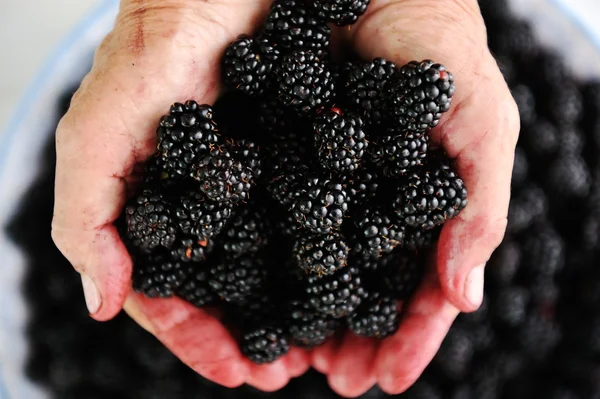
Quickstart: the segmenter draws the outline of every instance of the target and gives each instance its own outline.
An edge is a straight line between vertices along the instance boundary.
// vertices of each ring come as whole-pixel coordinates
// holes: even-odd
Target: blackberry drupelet
[[[400,133],[393,129],[386,129],[386,134],[379,139],[375,139],[370,148],[369,154],[374,163],[381,168],[385,176],[394,178],[403,176],[413,169],[422,165],[427,154],[429,138],[427,133],[406,131]]]
[[[344,185],[328,179],[316,177],[306,177],[302,176],[300,181],[294,187],[293,199],[291,207],[293,215],[302,226],[317,234],[326,234],[341,227],[345,215],[348,209],[348,197]]]
[[[324,20],[330,21],[339,26],[342,26],[354,24],[358,19],[366,10],[371,0],[315,0],[310,2],[312,9],[318,16]]]
[[[134,198],[125,209],[127,228],[127,235],[135,247],[143,252],[149,252],[156,248],[161,247],[170,248],[175,240],[177,229],[177,225],[171,210],[171,205],[160,192],[148,188],[143,190],[141,194]]]
[[[271,233],[266,208],[254,202],[240,209],[233,217],[220,238],[219,242],[223,252],[228,259],[237,258],[241,256],[253,254],[257,252],[268,244]]]
[[[171,258],[178,261],[185,262],[201,262],[205,261],[209,253],[211,253],[214,247],[214,243],[212,240],[204,238],[200,238],[194,235],[181,235],[176,239],[171,250]]]
[[[316,274],[317,276],[330,275],[347,265],[347,261],[349,248],[341,234],[337,232],[333,232],[325,235],[301,232],[295,242],[292,254],[298,266],[308,274]]]
[[[171,260],[163,254],[157,254],[143,255],[134,257],[134,267],[132,279],[133,283],[133,287],[136,292],[141,293],[150,298],[160,297],[165,298],[171,297],[183,283],[186,276],[181,262]]]
[[[299,347],[308,349],[313,348],[322,344],[331,336],[335,333],[339,325],[338,321],[315,311],[307,302],[295,300],[291,302],[286,309],[286,314],[288,315],[287,328],[291,338],[292,344]]]
[[[360,304],[365,295],[360,275],[357,269],[346,267],[339,270],[332,275],[321,277],[312,275],[305,278],[305,290],[308,297],[308,303],[317,311],[322,314],[331,316],[335,318],[340,318],[348,316],[352,314]]]
[[[278,98],[283,105],[304,113],[307,113],[321,107],[327,107],[333,102],[335,93],[335,78],[329,68],[329,65],[321,61],[316,54],[310,51],[298,50],[284,57],[282,63],[276,73]]]
[[[339,89],[348,106],[359,112],[366,122],[378,124],[384,120],[385,109],[384,104],[385,99],[384,94],[384,90],[393,75],[396,73],[397,69],[395,64],[382,58],[375,58],[373,61],[348,62],[343,65],[340,76]]]
[[[348,179],[348,183],[347,188],[349,200],[349,205],[351,209],[368,204],[375,200],[378,190],[380,184],[379,179],[378,172],[374,170],[362,168],[362,169]]]
[[[232,214],[233,210],[231,205],[209,200],[202,192],[194,190],[189,190],[181,196],[174,210],[180,231],[184,233],[207,239],[219,234]]]
[[[213,291],[223,300],[227,302],[242,303],[250,296],[258,292],[263,289],[267,279],[267,271],[264,259],[258,256],[242,256],[234,259],[223,259],[223,262],[211,267],[210,271],[209,284]]]
[[[317,57],[323,61],[328,57],[329,45],[331,31],[323,19],[311,13],[305,8],[304,4],[296,0],[277,0],[271,8],[264,26],[263,36],[268,39],[277,46],[284,55],[292,52],[296,50],[305,50],[313,52]]]
[[[186,277],[183,283],[181,284],[176,293],[178,297],[197,307],[201,308],[206,306],[213,305],[219,302],[219,298],[213,291],[209,284],[210,276],[208,268],[203,264],[189,263],[184,268]]]
[[[420,62],[412,61],[401,67],[386,86],[387,109],[389,113],[391,126],[399,126],[402,130],[421,131],[437,126],[442,115],[450,109],[451,99],[455,91],[454,76],[441,65],[429,60],[425,60]]]
[[[162,117],[157,132],[158,141],[157,148],[164,169],[171,178],[187,178],[192,172],[198,158],[208,153],[213,146],[217,144],[219,138],[212,107],[205,105],[198,105],[194,100],[189,100],[185,104],[175,103],[171,106],[169,114]]]
[[[257,144],[251,140],[243,139],[237,140],[226,140],[225,144],[226,148],[230,153],[233,158],[239,161],[252,172],[252,178],[255,180],[261,177],[262,171],[262,157],[261,152]]]
[[[355,233],[349,243],[354,252],[360,253],[363,256],[378,257],[385,253],[389,253],[402,243],[403,235],[403,228],[392,221],[390,217],[386,215],[382,209],[378,208],[371,208],[367,207],[360,210],[358,214],[353,218]]]
[[[250,190],[255,183],[253,170],[247,165],[238,160],[234,159],[226,148],[222,147],[215,147],[207,154],[198,160],[193,173],[193,177],[200,185],[200,190],[211,200],[220,203],[226,203],[237,204],[248,199]]]
[[[368,146],[368,142],[365,135],[362,118],[350,113],[343,113],[340,109],[334,108],[322,111],[313,122],[314,134],[314,141],[319,161],[324,168],[332,172],[344,175],[352,175],[358,170],[361,164],[361,160]]]
[[[384,296],[379,293],[371,293],[362,302],[354,314],[350,315],[347,320],[349,329],[356,334],[360,336],[371,337],[382,339],[393,334],[398,328],[400,320],[399,303],[396,299]]]
[[[286,354],[289,350],[289,344],[282,328],[269,326],[250,329],[244,333],[240,344],[242,353],[253,362],[257,364],[261,364],[272,363],[280,357]]]
[[[262,95],[265,89],[272,70],[279,57],[279,50],[266,39],[254,39],[246,35],[241,35],[227,47],[223,60],[223,78],[224,84],[232,88],[240,90],[249,95],[254,96]]]

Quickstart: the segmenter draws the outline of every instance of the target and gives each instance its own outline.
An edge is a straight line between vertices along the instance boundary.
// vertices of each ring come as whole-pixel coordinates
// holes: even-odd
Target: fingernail
[[[484,274],[485,264],[481,264],[472,269],[468,275],[465,284],[464,291],[465,299],[469,302],[475,307],[480,307],[482,303],[483,299],[484,289]]]
[[[82,283],[85,299],[86,305],[90,314],[95,314],[99,309],[101,305],[102,301],[99,289],[94,282],[88,275],[82,274],[81,277]]]

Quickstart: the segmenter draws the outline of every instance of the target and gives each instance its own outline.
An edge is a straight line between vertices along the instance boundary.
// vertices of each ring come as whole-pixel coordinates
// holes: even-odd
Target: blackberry
[[[250,295],[243,302],[237,303],[233,303],[234,307],[227,309],[229,311],[227,317],[230,317],[233,325],[240,326],[251,324],[254,325],[267,325],[273,321],[274,315],[278,315],[281,310],[281,307],[276,298],[264,292],[257,292]]]
[[[518,63],[521,68],[526,70],[530,65],[538,53],[539,47],[531,25],[528,21],[512,18],[507,19],[503,19],[499,27],[500,29],[499,33],[490,38],[490,47],[494,53],[507,55],[511,57]]]
[[[293,345],[303,348],[313,348],[322,344],[331,336],[336,332],[339,323],[334,319],[316,312],[309,304],[301,301],[292,301],[286,310],[289,318],[287,326]]]
[[[289,350],[289,343],[282,329],[270,326],[268,327],[254,328],[244,333],[240,344],[242,353],[253,362],[257,364],[262,364],[271,363],[287,353]]]
[[[364,256],[378,257],[385,253],[389,253],[402,243],[403,233],[403,228],[395,223],[379,208],[363,208],[353,220],[356,232],[350,241],[350,245],[355,252],[359,252]]]
[[[441,225],[461,212],[467,204],[467,190],[461,178],[455,173],[447,162],[439,156],[430,160],[429,164],[407,175],[407,184],[400,187],[399,192],[394,202],[394,208],[398,217],[409,226],[426,230],[434,228]]]
[[[434,365],[441,371],[443,375],[454,381],[461,381],[467,376],[470,370],[472,360],[475,354],[475,350],[470,332],[464,328],[458,328],[456,327],[451,329],[441,345],[439,350],[434,359]]]
[[[298,236],[293,249],[293,255],[299,267],[309,274],[315,274],[319,276],[330,275],[347,265],[347,261],[349,249],[341,234],[336,232],[327,235],[301,234]]]
[[[402,237],[402,247],[409,250],[417,251],[423,249],[432,247],[438,240],[441,232],[441,228],[440,227],[430,230],[423,230],[416,228],[407,227],[400,230],[403,231]]]
[[[490,267],[486,269],[486,273],[490,280],[492,282],[499,286],[510,285],[513,281],[519,270],[522,258],[521,248],[519,244],[514,240],[507,238],[500,245],[493,254],[490,260],[489,265]]]
[[[580,156],[585,147],[586,138],[585,138],[583,133],[578,127],[569,126],[562,129],[560,139],[560,154],[568,156]]]
[[[212,147],[219,141],[217,127],[213,119],[214,117],[213,109],[207,105],[198,105],[194,100],[189,100],[185,104],[175,103],[171,106],[169,114],[162,117],[157,132],[158,141],[157,148],[164,169],[171,178],[186,178],[191,174],[198,158],[208,153]]]
[[[559,198],[582,198],[586,197],[590,190],[591,184],[591,174],[586,163],[581,157],[572,155],[563,155],[556,158],[549,166],[546,173],[546,185],[549,192],[554,194]]]
[[[238,140],[227,140],[225,144],[227,149],[233,158],[239,161],[247,168],[251,171],[253,179],[258,179],[262,173],[262,158],[260,150],[258,146],[255,142],[245,139]]]
[[[517,233],[525,230],[536,222],[544,219],[547,215],[549,206],[547,197],[544,191],[537,185],[531,183],[514,192],[509,206],[507,231],[510,233]]]
[[[323,19],[311,13],[305,8],[303,3],[296,0],[277,0],[272,7],[265,23],[263,35],[278,47],[283,54],[289,53],[296,50],[305,50],[313,52],[318,58],[324,61],[327,58],[331,31]]]
[[[321,19],[333,22],[338,26],[342,26],[354,24],[358,19],[366,10],[371,0],[316,0],[311,2],[312,8]]]
[[[451,99],[455,91],[454,76],[441,65],[429,60],[425,60],[420,62],[412,61],[401,67],[386,86],[387,108],[392,118],[390,122],[392,126],[398,126],[401,130],[422,131],[437,126],[442,114],[450,109]]]
[[[132,278],[133,282],[133,287],[136,292],[141,293],[150,298],[160,297],[165,298],[171,297],[182,283],[185,277],[184,271],[181,263],[177,261],[173,261],[162,255],[157,255],[156,254],[139,256],[134,259],[134,269]]]
[[[171,258],[181,262],[200,262],[205,261],[209,253],[212,252],[215,243],[211,240],[191,235],[178,237],[171,250]]]
[[[368,145],[363,127],[363,120],[359,117],[348,113],[344,113],[336,107],[322,112],[313,123],[315,138],[315,145],[319,161],[324,168],[334,172],[346,175],[350,175],[356,172],[360,166],[361,160]]]
[[[401,300],[409,299],[418,287],[424,275],[425,270],[425,266],[423,262],[415,252],[403,250],[397,250],[389,254],[384,256],[381,271],[386,292],[395,298]]]
[[[303,129],[306,122],[299,117],[299,115],[283,105],[277,97],[268,97],[259,99],[258,104],[257,117],[260,128],[264,131],[265,136],[270,139],[274,138],[281,141],[285,141],[290,134],[297,136],[298,132],[309,129]]]
[[[335,318],[340,318],[348,316],[353,313],[360,304],[365,294],[360,276],[357,269],[346,267],[339,270],[332,275],[321,277],[314,275],[307,276],[305,290],[308,297],[308,303],[317,311],[322,314],[331,316]]]
[[[270,227],[268,223],[266,209],[254,203],[243,208],[234,216],[224,232],[220,240],[220,244],[228,259],[237,258],[244,255],[249,255],[257,252],[266,246],[268,242],[270,234]]]
[[[144,252],[148,252],[158,247],[170,248],[175,240],[177,229],[176,223],[171,211],[171,205],[162,194],[152,189],[148,188],[143,190],[141,194],[132,200],[125,210],[128,236],[132,241],[136,248]]]
[[[167,171],[159,154],[156,154],[148,160],[144,166],[144,179],[143,181],[145,186],[153,186],[158,187],[171,188],[180,182],[180,177]]]
[[[534,227],[528,231],[523,244],[523,255],[522,270],[525,275],[532,279],[540,276],[553,277],[562,270],[565,264],[566,252],[566,246],[562,238],[552,225],[547,223],[543,223]]]
[[[353,314],[348,317],[348,326],[351,331],[360,336],[373,337],[382,339],[393,334],[398,328],[400,320],[399,303],[396,299],[384,296],[379,293],[372,293],[363,301]]]
[[[560,126],[571,126],[576,125],[581,121],[583,112],[583,96],[577,84],[572,81],[567,80],[560,82],[551,82],[554,84],[543,97],[544,101],[541,106],[543,114]]]
[[[543,361],[551,352],[556,346],[562,335],[560,327],[554,321],[547,319],[536,313],[535,313],[524,321],[517,334],[517,339],[520,347],[532,360]]]
[[[226,223],[230,218],[232,214],[232,206],[228,204],[220,203],[210,200],[201,192],[193,190],[188,190],[180,199],[175,209],[175,213],[180,231],[185,234],[189,234],[208,239],[220,233]]]
[[[348,105],[359,112],[360,116],[366,121],[377,124],[383,122],[384,116],[384,90],[393,75],[396,73],[397,69],[395,64],[382,58],[376,58],[370,62],[363,61],[355,63],[350,61],[343,65],[340,78],[340,90],[344,99],[346,99]]]
[[[267,270],[263,260],[259,257],[247,256],[243,256],[230,260],[226,260],[210,268],[209,284],[212,290],[223,300],[227,302],[242,303],[250,296],[256,293],[264,287],[266,280]]]
[[[223,60],[223,80],[225,84],[232,88],[238,89],[247,94],[253,96],[261,95],[265,91],[266,82],[274,65],[277,61],[279,57],[279,51],[267,39],[255,39],[251,38],[246,35],[241,35],[227,47]]]
[[[527,317],[527,310],[530,300],[530,294],[527,289],[517,286],[510,286],[503,289],[496,294],[494,301],[493,315],[495,320],[503,325],[514,327],[523,323]]]
[[[201,264],[194,263],[190,263],[184,267],[185,275],[186,275],[185,279],[176,292],[177,296],[191,304],[200,308],[211,305],[216,304],[219,300],[218,296],[214,293],[209,284],[210,276],[208,268]]]
[[[321,178],[315,178],[303,177],[301,181],[297,183],[294,189],[294,199],[291,206],[292,212],[297,221],[304,227],[317,234],[326,234],[341,227],[345,215],[348,209],[348,198],[345,188],[342,184],[329,180]]]
[[[379,186],[379,177],[376,171],[362,169],[349,178],[348,187],[349,205],[351,209],[364,205],[367,205],[373,201],[377,194]]]
[[[558,129],[553,123],[542,117],[538,117],[531,125],[524,125],[519,139],[519,143],[526,151],[528,156],[533,160],[544,159],[554,154],[558,151],[560,144],[560,134]]]
[[[536,116],[536,102],[535,97],[530,87],[524,84],[518,84],[511,88],[512,95],[518,107],[521,122],[526,125],[534,123]]]
[[[310,51],[298,50],[284,57],[281,65],[277,72],[278,92],[278,97],[282,104],[301,112],[306,113],[320,107],[326,107],[334,100],[335,88],[335,79],[327,64],[321,61],[316,54]]]
[[[196,168],[193,174],[193,178],[200,183],[200,190],[206,195],[209,200],[221,203],[229,203],[236,204],[247,200],[249,196],[249,192],[254,184],[254,174],[251,168],[240,161],[233,158],[229,152],[223,147],[215,147],[207,154],[202,157],[195,166]]]
[[[370,155],[375,164],[381,168],[385,176],[390,177],[401,177],[416,167],[421,166],[427,154],[429,138],[427,134],[416,132],[406,131],[399,134],[393,128],[386,131],[391,135],[385,135],[380,138],[375,140],[370,148]]]

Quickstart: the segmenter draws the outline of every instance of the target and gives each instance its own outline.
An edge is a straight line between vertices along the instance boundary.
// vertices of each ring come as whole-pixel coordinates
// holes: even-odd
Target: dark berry
[[[319,276],[326,275],[330,275],[347,265],[347,261],[349,248],[341,234],[337,232],[333,232],[327,235],[307,233],[302,232],[297,238],[292,253],[299,267],[309,274],[315,274]]]
[[[495,321],[508,326],[517,326],[524,322],[527,317],[527,309],[530,299],[530,294],[527,289],[517,286],[509,286],[498,292],[495,297],[494,300],[493,314]]]
[[[284,332],[281,328],[271,327],[263,327],[259,328],[251,329],[244,334],[240,345],[243,354],[253,362],[257,364],[261,364],[272,363],[280,357],[286,354],[289,350],[289,344]]]
[[[146,296],[152,298],[158,297],[167,298],[172,296],[182,284],[186,276],[181,262],[171,260],[163,254],[154,254],[150,255],[142,255],[134,258],[134,268],[132,277],[134,290],[139,293],[143,293]]]
[[[178,237],[171,250],[171,255],[172,259],[183,262],[201,262],[205,261],[208,255],[212,250],[215,243],[211,240],[192,235],[184,235]]]
[[[486,274],[490,277],[490,281],[500,286],[506,285],[510,285],[517,274],[518,273],[522,258],[521,248],[519,243],[513,240],[506,238],[493,254],[489,262],[489,268],[486,269]]]
[[[170,248],[175,240],[177,229],[171,205],[160,193],[149,188],[144,190],[141,194],[132,200],[125,210],[128,236],[133,242],[134,246],[143,251],[147,252],[159,247]]]
[[[550,224],[544,223],[534,227],[527,232],[523,245],[523,256],[522,269],[528,277],[533,278],[540,276],[554,277],[557,273],[563,269],[565,263],[566,247],[562,237],[558,233]]]
[[[184,282],[180,286],[176,292],[177,296],[194,305],[200,308],[217,303],[218,301],[218,296],[214,293],[209,284],[210,275],[206,265],[194,263],[189,263],[184,268],[186,277]]]
[[[348,317],[348,326],[351,331],[360,336],[371,337],[382,339],[393,334],[398,328],[400,320],[399,303],[396,299],[384,296],[378,293],[373,293],[363,300],[360,305],[352,315]]]
[[[350,241],[350,245],[354,252],[359,252],[362,256],[379,257],[384,253],[388,253],[394,250],[398,245],[402,244],[403,234],[403,228],[394,222],[381,208],[367,208],[360,209],[358,214],[353,219],[356,232]]]
[[[459,381],[468,375],[471,366],[471,362],[475,354],[475,350],[470,332],[464,328],[455,327],[450,330],[434,359],[434,365],[440,369],[445,376],[455,381]]]
[[[180,199],[175,208],[175,212],[180,230],[185,234],[189,234],[208,239],[220,233],[226,223],[230,218],[232,214],[232,207],[230,204],[220,203],[209,199],[202,192],[193,190],[188,190]]]
[[[292,301],[288,306],[286,312],[289,316],[287,326],[293,345],[304,348],[312,348],[321,345],[331,336],[335,333],[339,323],[334,319],[315,311],[310,305],[305,302],[299,301]]]
[[[556,158],[549,166],[546,171],[546,184],[550,193],[563,198],[584,198],[589,192],[591,184],[591,174],[587,165],[581,157],[571,155],[563,155]]]
[[[536,117],[536,103],[535,97],[530,87],[524,84],[518,84],[513,87],[511,91],[514,99],[518,107],[521,122],[524,124],[530,124],[534,122]]]
[[[210,271],[209,284],[213,291],[223,300],[227,302],[234,302],[238,303],[243,302],[250,296],[256,293],[264,287],[267,277],[267,270],[263,258],[256,256],[242,256],[235,259],[224,259],[223,263],[211,267]]]
[[[349,178],[349,180],[347,189],[349,198],[349,204],[351,208],[368,205],[374,200],[377,194],[380,183],[379,182],[379,177],[376,171],[373,171],[365,169],[361,169],[358,173]]]
[[[236,258],[243,255],[249,255],[257,252],[267,245],[270,235],[270,226],[267,219],[267,210],[260,205],[252,203],[238,211],[231,220],[221,237],[219,242],[223,251],[228,259]]]
[[[403,300],[409,299],[418,287],[421,281],[425,271],[425,265],[418,255],[412,251],[400,250],[396,250],[390,254],[384,255],[382,259],[381,271],[383,282],[387,292],[396,299]]]
[[[315,0],[311,2],[312,8],[317,15],[325,20],[333,22],[339,26],[350,25],[355,23],[358,19],[366,10],[369,4],[370,0]]]
[[[323,314],[338,318],[345,317],[351,315],[356,309],[365,295],[359,273],[356,269],[346,267],[339,270],[332,275],[321,277],[314,275],[306,277],[306,293],[310,304],[314,309]]]
[[[531,183],[526,185],[514,192],[509,207],[507,232],[515,233],[522,232],[536,222],[545,218],[547,214],[549,205],[547,197],[544,191],[537,185]]]
[[[381,168],[385,176],[390,177],[401,177],[416,167],[421,166],[427,153],[429,138],[427,134],[406,131],[398,133],[395,129],[388,129],[385,134],[391,133],[374,140],[369,150],[370,155],[375,164]]]

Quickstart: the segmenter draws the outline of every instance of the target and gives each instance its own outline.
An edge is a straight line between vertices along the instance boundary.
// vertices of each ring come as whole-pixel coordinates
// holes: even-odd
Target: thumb
[[[467,207],[456,217],[444,225],[438,246],[437,268],[444,295],[462,311],[474,311],[480,306],[483,298],[484,265],[504,236],[510,193],[510,181],[515,148],[520,125],[517,108],[500,71],[488,48],[485,26],[476,0],[375,0],[370,10],[350,33],[350,38],[361,56],[366,59],[382,57],[401,65],[412,60],[431,59],[442,64],[454,74],[456,89],[449,112],[443,116],[438,126],[430,132],[432,140],[440,144],[454,161],[457,172],[463,178],[469,194]]]

